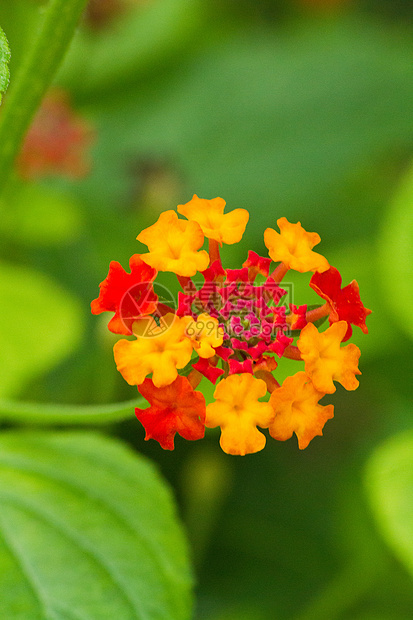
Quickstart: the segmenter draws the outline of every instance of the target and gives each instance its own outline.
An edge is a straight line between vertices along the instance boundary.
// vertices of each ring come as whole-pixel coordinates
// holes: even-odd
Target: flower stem
[[[280,387],[280,385],[276,379],[274,377],[271,372],[268,371],[263,369],[260,369],[253,373],[256,378],[264,380],[267,386],[267,390],[270,394],[276,389]]]
[[[86,5],[88,0],[50,0],[44,11],[44,15],[38,32],[15,79],[11,78],[11,87],[5,98],[0,117],[0,194],[2,193],[7,182],[20,147],[31,120],[52,80],[68,48],[80,17]]]
[[[283,355],[285,357],[289,359],[292,359],[300,361],[302,360],[301,354],[297,346],[292,345],[288,345],[285,349]]]
[[[327,301],[326,303],[319,307],[308,311],[306,314],[306,318],[307,322],[314,322],[325,316],[330,314],[331,308]]]
[[[16,401],[0,400],[0,421],[5,421],[17,424],[44,425],[97,425],[108,424],[124,420],[129,418],[133,418],[134,408],[142,405],[143,398],[105,405],[78,405],[66,404],[18,402]]]
[[[194,390],[198,387],[199,384],[202,379],[202,374],[194,368],[189,374],[187,377],[188,380]]]
[[[280,283],[288,271],[289,269],[282,261],[274,270],[271,275],[271,277],[276,283]]]
[[[213,239],[209,239],[209,247],[210,265],[212,265],[216,260],[220,261],[220,250],[218,241],[217,241]]]

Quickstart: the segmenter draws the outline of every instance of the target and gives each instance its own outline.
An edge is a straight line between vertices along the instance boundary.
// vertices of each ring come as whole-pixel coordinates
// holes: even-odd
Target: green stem
[[[38,32],[29,50],[15,81],[11,80],[11,86],[2,106],[0,118],[0,195],[3,190],[11,171],[22,141],[33,117],[61,62],[74,34],[76,26],[88,0],[50,0],[49,4],[44,11],[44,15]]]
[[[28,403],[4,400],[0,400],[0,420],[18,424],[49,425],[96,425],[107,424],[132,418],[134,414],[134,408],[142,406],[143,398],[105,405],[79,405],[43,403]]]

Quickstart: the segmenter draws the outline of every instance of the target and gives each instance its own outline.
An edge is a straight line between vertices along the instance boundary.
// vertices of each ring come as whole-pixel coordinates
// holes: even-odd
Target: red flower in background
[[[46,96],[26,136],[17,164],[20,175],[28,179],[51,175],[65,175],[74,178],[84,176],[89,170],[90,166],[86,156],[86,151],[92,141],[93,133],[89,125],[71,109],[67,94],[61,91],[53,91]]]
[[[91,26],[98,29],[110,25],[113,19],[119,16],[123,16],[125,14],[135,6],[146,5],[148,0],[90,0],[90,1],[86,8],[85,15],[87,23]]]
[[[348,5],[351,3],[351,0],[296,0],[297,3],[301,5],[310,9],[314,9],[325,10],[333,9]]]
[[[322,273],[315,272],[310,281],[310,287],[321,297],[326,300],[331,308],[329,319],[330,325],[335,322],[342,320],[347,321],[348,327],[343,342],[347,340],[351,337],[352,331],[351,324],[360,327],[363,333],[368,334],[368,329],[365,323],[366,317],[371,314],[371,310],[365,308],[360,298],[358,283],[354,280],[349,284],[341,289],[342,278],[338,270],[334,267],[331,267],[326,271]]]

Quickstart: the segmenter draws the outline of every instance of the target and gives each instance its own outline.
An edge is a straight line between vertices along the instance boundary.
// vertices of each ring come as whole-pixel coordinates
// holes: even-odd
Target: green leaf
[[[10,77],[8,64],[10,59],[10,51],[6,37],[2,29],[0,27],[0,104],[2,99],[2,94],[6,91],[9,81],[9,77]]]
[[[190,590],[191,580],[186,546],[169,490],[150,463],[114,441],[93,433],[13,433],[3,433],[0,439],[0,604],[0,617],[12,620],[185,620],[190,617]]]
[[[401,186],[388,210],[383,224],[382,233],[379,241],[380,259],[379,271],[383,298],[402,330],[413,337],[413,295],[412,276],[413,254],[413,167],[403,181]]]
[[[361,215],[359,206],[347,205],[344,213],[334,205],[346,178],[394,145],[404,144],[412,134],[413,124],[409,102],[413,95],[413,48],[400,33],[396,35],[368,22],[336,21],[321,24],[312,19],[293,31],[284,32],[265,30],[229,34],[218,41],[212,36],[202,49],[192,48],[192,57],[153,76],[143,84],[137,79],[135,87],[114,100],[101,98],[95,100],[100,141],[99,159],[92,174],[83,184],[92,200],[104,186],[107,200],[117,200],[136,179],[125,166],[125,156],[129,155],[131,164],[145,161],[165,164],[184,181],[187,200],[195,193],[205,197],[223,196],[229,208],[244,207],[251,209],[251,216],[244,238],[244,245],[262,238],[263,230],[283,214],[301,220],[308,229],[322,232],[327,228],[342,241],[345,233],[350,240],[354,238],[354,220],[371,226],[371,214]],[[83,79],[79,87],[88,86]]]
[[[16,394],[25,382],[33,379],[51,368],[74,350],[78,343],[82,332],[82,312],[77,302],[70,294],[44,275],[31,269],[14,266],[0,262],[0,296],[2,309],[0,327],[0,397],[8,397]]]
[[[60,73],[60,81],[79,95],[87,97],[105,90],[111,92],[124,82],[134,80],[141,72],[157,66],[166,58],[170,61],[171,56],[180,49],[195,28],[201,23],[202,7],[200,0],[155,0],[147,4],[143,3],[127,11],[124,16],[117,18],[115,27],[104,29],[98,34],[91,29],[79,27]],[[83,78],[79,81],[79,70]],[[83,62],[88,57],[88,63]]]
[[[1,216],[0,233],[21,243],[38,246],[49,245],[58,245],[69,242],[79,235],[82,225],[82,220],[78,203],[68,194],[43,185],[32,183],[16,183],[10,184],[9,191],[0,202]]]
[[[380,530],[384,538],[413,576],[413,434],[413,430],[396,436],[377,448],[368,462],[366,474],[366,481],[368,496]]]

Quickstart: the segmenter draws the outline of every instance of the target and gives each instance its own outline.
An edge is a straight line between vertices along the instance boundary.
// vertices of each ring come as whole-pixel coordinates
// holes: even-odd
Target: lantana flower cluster
[[[114,313],[108,325],[110,331],[130,337],[119,340],[113,348],[118,370],[130,385],[135,385],[148,404],[145,408],[136,408],[136,416],[145,428],[147,439],[155,439],[164,449],[173,450],[176,433],[189,440],[203,439],[206,428],[221,427],[220,444],[225,453],[243,455],[260,451],[266,444],[265,428],[274,440],[288,440],[295,432],[300,450],[304,449],[315,436],[320,435],[327,420],[333,417],[333,404],[319,404],[323,396],[335,392],[337,382],[350,391],[358,387],[360,349],[354,344],[343,344],[351,337],[353,324],[367,334],[365,319],[371,311],[362,305],[356,280],[343,287],[340,272],[312,248],[320,242],[319,234],[307,232],[299,223],[291,223],[284,217],[277,220],[278,230],[267,227],[263,237],[269,256],[265,258],[250,250],[240,269],[226,269],[221,262],[220,251],[222,245],[240,243],[249,218],[248,211],[239,208],[224,214],[225,202],[222,198],[207,200],[194,195],[191,201],[161,214],[157,222],[140,233],[136,239],[147,246],[147,252],[131,256],[128,273],[118,262],[111,262],[108,275],[100,285],[100,296],[92,302],[92,312],[97,315],[107,310]],[[323,301],[317,306],[287,304],[282,282],[289,270],[313,273],[309,285]],[[156,278],[159,271],[176,273],[181,289],[175,307],[157,293]],[[304,369],[285,379],[281,385],[276,379],[278,360],[283,357],[304,361]],[[208,404],[198,387],[203,378],[215,385],[214,401]],[[208,241],[208,251],[203,249],[205,237]]]

